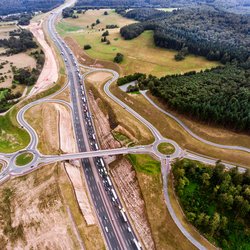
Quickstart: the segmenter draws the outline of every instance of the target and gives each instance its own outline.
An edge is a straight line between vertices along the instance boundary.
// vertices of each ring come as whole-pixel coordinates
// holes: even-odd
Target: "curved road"
[[[2,154],[0,157],[0,162],[4,164],[4,169],[0,174],[0,182],[10,177],[10,175],[22,175],[31,171],[37,168],[39,164],[43,164],[51,162],[74,159],[82,159],[86,169],[84,169],[86,176],[93,176],[98,175],[96,170],[90,175],[86,172],[91,172],[91,164],[94,164],[92,159],[89,162],[88,158],[99,157],[106,155],[124,154],[131,153],[149,153],[154,154],[161,160],[162,166],[162,172],[164,188],[164,195],[167,207],[174,221],[181,231],[193,245],[200,249],[206,249],[200,243],[193,238],[181,224],[174,212],[169,199],[167,188],[168,173],[170,169],[170,159],[181,157],[183,155],[183,151],[179,145],[174,141],[163,137],[159,131],[147,120],[111,93],[109,89],[110,85],[118,79],[119,75],[117,72],[109,69],[94,68],[85,66],[89,71],[83,75],[83,82],[88,75],[93,73],[102,71],[111,73],[114,76],[104,86],[104,90],[107,96],[108,96],[119,105],[135,117],[149,129],[155,138],[155,142],[151,145],[145,146],[139,146],[132,148],[123,148],[111,150],[99,150],[86,152],[89,150],[87,135],[83,135],[82,129],[87,129],[82,118],[83,110],[82,104],[78,99],[81,95],[81,91],[76,71],[78,68],[72,53],[59,36],[54,35],[55,31],[53,25],[56,17],[62,9],[60,9],[50,17],[48,22],[49,31],[59,49],[65,53],[64,56],[69,77],[69,82],[59,91],[51,95],[28,104],[21,109],[17,115],[17,120],[20,125],[28,131],[31,139],[29,144],[26,149],[34,155],[33,161],[23,168],[17,168],[15,164],[15,157],[23,151],[10,154]],[[59,103],[65,105],[71,109],[72,119],[74,122],[76,135],[78,146],[82,152],[74,154],[54,155],[50,156],[42,155],[37,149],[38,137],[35,131],[24,118],[25,112],[32,107],[45,102]],[[130,249],[129,241],[126,242],[128,235],[125,229],[120,230],[119,227],[123,227],[123,223],[114,224],[114,222],[103,222],[99,214],[99,220],[103,230],[109,248],[114,249]],[[200,137],[194,133],[183,123],[177,118],[159,107],[143,93],[146,99],[159,110],[169,116],[181,125],[187,132],[200,141],[219,148],[239,150],[250,152],[249,148],[238,146],[233,146],[223,145],[211,142]],[[103,203],[97,203],[104,207],[104,213],[110,218],[114,218],[115,210],[106,207],[108,203],[96,176],[97,183],[88,181],[91,186],[96,186],[97,191],[91,193],[100,195],[99,199],[103,199]],[[164,156],[157,151],[157,145],[161,142],[168,142],[174,145],[175,149],[175,153],[168,158]],[[63,100],[49,99],[61,92],[69,85],[71,89],[71,97],[73,105]],[[217,160],[189,153],[188,158],[200,160],[209,164],[213,164]],[[111,231],[114,235],[105,232],[104,227],[105,223],[109,226]],[[227,164],[228,168],[233,165]],[[72,2],[67,4],[70,6]],[[96,208],[98,213],[98,206]],[[90,117],[90,123],[92,122]]]
[[[205,139],[201,137],[196,134],[178,118],[170,113],[166,111],[157,105],[153,100],[148,97],[146,93],[148,91],[140,91],[150,104],[152,105],[160,111],[170,117],[174,120],[187,132],[193,137],[198,140],[206,144],[220,148],[224,149],[237,150],[244,151],[250,153],[250,148],[245,147],[241,146],[227,145],[215,143]]]

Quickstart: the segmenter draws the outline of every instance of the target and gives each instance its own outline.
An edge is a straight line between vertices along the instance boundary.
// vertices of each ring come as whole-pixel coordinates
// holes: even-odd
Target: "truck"
[[[100,157],[101,166],[104,167],[105,166],[104,163],[103,159],[101,158]]]
[[[107,177],[107,181],[109,186],[113,186],[112,185],[111,181],[109,177]]]
[[[134,238],[133,241],[134,245],[135,245],[137,250],[141,250],[141,246],[139,242]]]
[[[124,211],[121,209],[120,211],[122,218],[124,222],[127,222],[127,218]]]
[[[111,192],[112,194],[115,199],[116,200],[117,200],[117,196],[113,188],[112,187]]]

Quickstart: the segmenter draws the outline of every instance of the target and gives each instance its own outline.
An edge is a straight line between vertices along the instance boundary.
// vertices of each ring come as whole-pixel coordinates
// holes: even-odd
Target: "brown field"
[[[33,107],[26,112],[25,117],[31,125],[36,131],[38,135],[39,141],[38,148],[42,154],[58,154],[63,151],[64,152],[75,152],[75,144],[72,125],[70,111],[65,107],[63,105],[50,103],[44,103]]]
[[[99,229],[96,225],[89,227],[87,226],[76,202],[72,186],[62,165],[56,164],[46,166],[26,176],[14,179],[4,184],[0,189],[1,208],[0,209],[0,249],[80,249],[79,241],[76,235],[77,230],[83,240],[86,249],[95,249],[93,248],[103,249],[104,246]],[[93,240],[89,240],[90,236]]]
[[[118,123],[127,130],[138,140],[140,144],[147,144],[152,142],[153,138],[151,132],[142,124],[126,111],[108,97],[107,97],[103,91],[103,86],[105,83],[105,79],[107,80],[108,75],[107,74],[107,73],[100,72],[98,73],[94,73],[89,75],[86,79],[86,85],[88,90],[91,89],[95,96],[100,98],[99,104],[100,108],[104,113],[105,114],[107,114],[107,107],[105,103],[103,102],[108,102],[112,109],[112,112],[114,112],[117,118]],[[94,79],[95,81],[92,80]]]
[[[203,143],[197,140],[192,137],[179,125],[173,120],[155,108],[141,95],[128,95],[122,91],[114,83],[111,87],[112,93],[116,95],[120,99],[144,117],[150,122],[167,138],[175,140],[183,149],[187,149],[195,152],[215,158],[231,162],[245,166],[250,168],[250,154],[242,151],[238,151],[222,149],[217,148]]]
[[[1,23],[0,24],[0,39],[5,39],[9,38],[9,32],[14,30],[19,28],[15,25],[16,24],[5,22]]]
[[[69,88],[66,88],[65,90],[58,94],[53,97],[52,99],[56,99],[63,100],[67,102],[70,102],[71,101],[70,96],[70,92]]]
[[[8,61],[8,62],[6,65],[5,64],[3,69],[0,69],[0,73],[3,73],[3,76],[7,75],[7,79],[2,83],[0,83],[0,88],[8,87],[9,89],[12,85],[13,75],[10,65],[10,63],[11,63],[18,68],[24,68],[26,67],[31,68],[35,68],[36,66],[36,62],[34,58],[30,56],[29,57],[29,52],[25,53],[20,53],[15,55],[9,56],[0,56],[0,63],[3,62]],[[21,85],[17,85],[17,86],[13,91],[14,93],[18,92],[18,91],[22,93],[25,88],[25,86]]]

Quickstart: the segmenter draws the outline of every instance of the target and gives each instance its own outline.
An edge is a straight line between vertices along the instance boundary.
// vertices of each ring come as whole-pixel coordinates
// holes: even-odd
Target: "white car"
[[[107,233],[108,231],[108,227],[106,225],[105,230]]]

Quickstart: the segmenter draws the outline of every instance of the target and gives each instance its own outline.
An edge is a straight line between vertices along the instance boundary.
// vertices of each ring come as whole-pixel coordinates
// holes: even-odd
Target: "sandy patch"
[[[64,206],[64,202],[61,193],[59,185],[60,178],[55,172],[55,166],[50,165],[29,175],[24,178],[20,178],[10,181],[2,186],[0,190],[0,196],[1,202],[4,196],[2,192],[5,187],[15,191],[11,198],[10,209],[8,210],[8,205],[2,201],[1,204],[6,210],[0,209],[0,215],[6,215],[7,212],[11,217],[11,227],[13,228],[21,225],[23,229],[18,231],[16,234],[20,236],[23,230],[23,237],[12,237],[9,229],[7,234],[3,232],[7,225],[7,221],[0,222],[1,249],[79,249],[76,238],[74,234],[73,226]]]
[[[87,80],[92,82],[93,84],[98,83],[96,84],[105,82],[112,77],[112,74],[107,72],[96,72],[92,74],[91,74],[86,78]]]
[[[30,95],[33,95],[43,91],[47,89],[51,84],[55,83],[58,79],[58,67],[56,61],[55,56],[51,48],[45,39],[44,33],[42,27],[42,22],[38,22],[40,23],[33,23],[29,25],[29,28],[41,46],[45,54],[45,61],[43,69],[36,83],[34,88],[31,90]]]
[[[96,224],[94,215],[88,198],[87,195],[85,187],[83,186],[83,182],[81,177],[81,173],[79,168],[68,163],[65,163],[65,168],[69,177],[73,184],[75,194],[80,208],[83,215],[88,226],[91,225]]]
[[[76,146],[73,128],[71,119],[71,115],[69,111],[65,106],[58,104],[54,104],[55,107],[58,112],[59,118],[59,126],[60,144],[60,148],[63,152],[68,153],[72,153],[78,151],[76,150]]]

